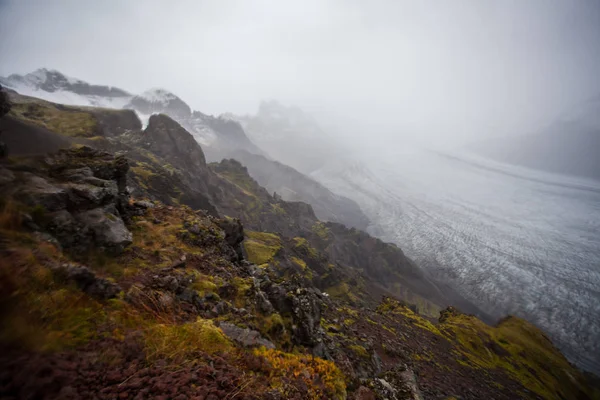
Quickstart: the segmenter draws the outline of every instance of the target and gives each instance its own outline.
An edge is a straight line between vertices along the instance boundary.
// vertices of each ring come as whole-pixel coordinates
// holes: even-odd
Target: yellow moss
[[[320,239],[324,240],[328,240],[330,232],[330,230],[326,227],[324,223],[319,221],[312,226],[312,230]]]
[[[291,256],[291,261],[297,265],[302,269],[305,270],[307,267],[307,265],[305,261],[299,258]]]
[[[410,309],[406,306],[395,300],[390,298],[386,298],[377,308],[378,312],[384,315],[390,314],[394,314],[401,315],[409,319],[412,323],[414,325],[422,329],[427,330],[433,333],[441,336],[442,334],[437,327],[428,320],[417,314]]]
[[[244,247],[248,256],[249,261],[258,265],[265,264],[273,260],[273,258],[281,248],[281,239],[277,235],[269,233],[263,232],[247,231],[245,235],[249,238],[244,241]]]
[[[278,204],[271,204],[271,207],[274,213],[278,215],[285,215],[286,213],[284,209]]]
[[[247,293],[252,287],[252,283],[251,278],[245,279],[238,277],[234,277],[232,283],[236,290],[236,296],[234,301],[234,305],[239,308],[244,307],[246,301]]]
[[[212,354],[212,353],[225,352],[232,348],[232,344],[219,328],[214,325],[212,321],[199,318],[194,322],[186,323],[179,325],[170,325],[160,324],[154,325],[147,329],[145,333],[145,345],[146,355],[149,360],[163,359],[167,359],[179,362],[196,358],[202,352]]]
[[[354,309],[347,307],[341,307],[337,308],[337,310],[338,312],[347,314],[352,316],[356,318],[357,316],[358,318],[358,312]]]
[[[292,240],[294,240],[294,248],[301,251],[303,253],[313,258],[316,258],[318,253],[317,252],[310,244],[305,238],[300,237],[296,237]]]
[[[467,360],[466,364],[473,368],[492,369],[501,368],[526,387],[546,399],[566,398],[570,394],[582,391],[592,398],[590,393],[586,393],[583,379],[579,373],[552,344],[548,338],[537,328],[525,321],[514,317],[510,317],[504,320],[496,327],[492,327],[472,316],[464,315],[451,315],[440,327],[442,332],[451,340],[456,343],[458,352]]]
[[[218,289],[217,285],[208,278],[203,276],[198,278],[192,283],[191,288],[197,291],[201,297],[209,293],[216,293]]]
[[[286,353],[262,347],[253,350],[254,354],[265,359],[270,365],[269,385],[276,388],[281,386],[282,379],[287,380],[291,378],[302,379],[306,385],[307,393],[307,398],[312,399],[328,398],[341,400],[346,398],[346,385],[344,376],[334,363],[317,358],[311,358],[310,356]]]
[[[345,282],[341,282],[341,283],[335,286],[326,289],[326,291],[330,296],[334,298],[339,299],[350,302],[355,302],[360,299],[356,296],[356,288],[353,288]]]
[[[93,136],[97,130],[97,120],[92,114],[81,109],[74,107],[60,106],[60,108],[55,104],[36,99],[32,99],[14,103],[10,115],[22,120],[44,127],[54,132],[68,136]]]
[[[357,345],[349,345],[348,348],[353,351],[356,355],[362,358],[369,358],[369,355],[367,351],[363,346]]]
[[[142,179],[144,181],[146,181],[156,174],[153,173],[153,172],[146,167],[142,166],[134,166],[130,168],[134,173],[136,175]]]

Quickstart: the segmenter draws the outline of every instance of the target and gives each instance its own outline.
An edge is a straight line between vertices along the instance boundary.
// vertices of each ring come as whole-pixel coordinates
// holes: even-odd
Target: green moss
[[[248,256],[249,261],[258,265],[263,265],[273,260],[273,258],[281,248],[281,240],[278,235],[263,232],[247,231],[245,235],[249,238],[244,241],[244,247]]]
[[[10,115],[19,119],[41,126],[54,132],[68,136],[90,137],[94,136],[97,131],[97,120],[92,114],[76,107],[58,106],[54,104],[40,100],[34,99],[21,102],[14,103]]]
[[[251,278],[245,279],[239,277],[235,277],[232,281],[232,283],[236,290],[236,296],[234,302],[236,307],[240,308],[245,306],[247,296],[247,292],[253,287]]]
[[[294,248],[302,254],[303,254],[312,258],[317,258],[318,254],[316,250],[315,250],[305,238],[299,237],[295,237],[293,240],[294,244]]]
[[[356,355],[362,358],[369,358],[369,355],[367,351],[363,346],[357,345],[349,345],[348,348],[353,351]]]
[[[554,347],[550,341],[540,330],[523,320],[514,317],[510,317],[504,320],[496,327],[489,326],[472,316],[459,314],[448,317],[440,327],[441,331],[452,341],[457,344],[457,351],[464,359],[463,363],[473,368],[484,369],[503,369],[514,379],[520,382],[526,387],[546,399],[563,398],[569,393],[585,392],[583,381],[578,371],[574,369],[560,352]]]
[[[282,216],[286,215],[286,214],[285,210],[281,207],[281,205],[273,203],[271,206],[272,211],[276,214]]]
[[[342,282],[339,284],[326,289],[326,291],[331,297],[353,303],[358,301],[359,299],[356,293],[356,288],[352,288],[347,282]]]
[[[155,173],[150,170],[147,166],[139,165],[138,166],[134,166],[130,168],[134,173],[136,176],[147,182],[149,179],[155,175]]]
[[[216,293],[218,290],[218,286],[210,280],[206,278],[202,277],[202,278],[196,280],[192,283],[191,288],[197,291],[200,296],[204,296],[209,293]]]
[[[321,239],[325,241],[329,239],[330,231],[325,225],[324,223],[319,221],[312,226],[312,231]]]

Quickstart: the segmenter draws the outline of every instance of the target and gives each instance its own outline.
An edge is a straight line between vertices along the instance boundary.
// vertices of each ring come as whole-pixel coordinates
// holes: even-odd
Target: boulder
[[[102,208],[98,208],[78,214],[74,217],[83,225],[94,234],[94,245],[116,254],[120,253],[126,247],[132,243],[132,234],[126,227],[122,219],[118,215],[118,211]]]
[[[376,394],[376,398],[380,398],[392,400],[423,400],[423,397],[418,387],[414,372],[402,363],[395,368],[386,372],[379,377],[371,380],[368,385],[371,390]]]
[[[244,231],[243,226],[240,220],[236,218],[226,218],[218,221],[217,223],[221,229],[225,232],[225,239],[229,246],[233,248],[236,253],[238,260],[239,261],[243,259],[243,254],[242,243],[244,239]]]
[[[263,346],[270,349],[275,349],[275,345],[268,340],[263,338],[259,332],[246,328],[241,328],[231,323],[225,322],[221,322],[219,326],[225,335],[237,343],[245,347]]]
[[[68,280],[72,281],[82,290],[91,296],[102,300],[116,297],[121,290],[121,289],[118,285],[103,278],[97,277],[95,273],[85,266],[64,264],[54,270],[58,273],[62,275]]]
[[[16,188],[15,198],[32,207],[39,206],[45,210],[51,212],[65,209],[67,205],[68,194],[66,189],[50,183],[44,178],[25,171],[22,175],[24,182]]]

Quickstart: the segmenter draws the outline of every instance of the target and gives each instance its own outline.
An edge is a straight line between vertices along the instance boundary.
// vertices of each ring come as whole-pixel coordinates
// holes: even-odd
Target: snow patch
[[[137,97],[145,100],[152,103],[160,103],[165,105],[169,103],[169,101],[177,99],[177,96],[170,92],[164,89],[158,88],[154,88],[144,92]]]

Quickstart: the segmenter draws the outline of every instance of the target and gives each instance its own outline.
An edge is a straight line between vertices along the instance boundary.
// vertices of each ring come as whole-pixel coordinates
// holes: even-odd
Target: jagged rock
[[[293,317],[295,328],[293,330],[294,336],[298,343],[309,346],[313,346],[317,344],[322,337],[322,330],[320,325],[321,313],[321,301],[317,296],[314,291],[302,288],[303,289],[297,289],[296,293],[292,296]]]
[[[122,289],[116,284],[106,279],[97,277],[93,271],[86,267],[82,266],[64,264],[56,269],[57,272],[64,275],[66,279],[74,281],[79,288],[91,296],[100,299],[107,299],[114,298]]]
[[[185,283],[183,286],[177,277],[171,275],[163,276],[158,276],[158,275],[154,277],[152,287],[161,289],[165,289],[174,293],[181,292],[185,289]]]
[[[169,268],[173,269],[180,268],[184,268],[186,265],[187,257],[185,254],[181,256],[180,259],[176,260]]]
[[[43,207],[43,209],[50,212],[65,209],[67,206],[68,193],[65,189],[55,185],[50,184],[46,179],[25,171],[22,175],[24,182],[16,189],[15,198],[32,207],[37,206]]]
[[[98,186],[86,184],[74,184],[70,183],[61,185],[67,192],[68,196],[68,200],[67,209],[72,210],[83,211],[103,206],[115,202],[118,193],[117,192],[116,184],[113,182],[105,181],[108,183],[104,186]]]
[[[353,395],[352,400],[377,400],[376,394],[370,389],[364,386],[360,386]]]
[[[244,239],[244,231],[242,223],[239,219],[224,218],[216,223],[224,230],[225,234],[225,239],[228,244],[235,250],[238,260],[243,260],[243,250],[241,244]]]
[[[376,351],[373,351],[373,352],[371,356],[371,362],[373,366],[374,370],[374,373],[377,375],[381,373],[382,369],[382,362],[380,357],[379,356]]]
[[[202,169],[206,167],[206,160],[202,150],[193,137],[180,125],[168,116],[161,114],[150,116],[147,128],[144,131],[141,140],[143,145],[156,154],[170,160],[172,164],[181,167],[196,169]]]
[[[452,306],[448,306],[447,308],[441,311],[440,312],[440,316],[438,320],[441,324],[442,323],[452,316],[455,316],[463,314],[461,311],[456,308]]]
[[[245,347],[263,346],[270,349],[275,349],[275,345],[271,342],[261,336],[259,332],[246,328],[241,328],[233,324],[225,322],[221,322],[219,326],[225,335],[231,339]]]
[[[270,315],[274,312],[274,308],[270,301],[265,293],[259,290],[256,296],[258,310],[262,313],[266,315]]]
[[[415,375],[413,371],[404,365],[400,365],[395,368],[384,373],[378,378],[372,379],[369,383],[370,389],[376,394],[378,398],[393,400],[424,400],[417,384]]]
[[[135,201],[133,204],[134,207],[136,207],[144,209],[151,209],[155,207],[155,206],[152,202],[144,200],[139,200],[141,201]]]
[[[213,315],[217,316],[225,314],[229,311],[230,307],[228,303],[221,301],[222,302],[217,303],[215,307],[211,310],[213,314]]]
[[[102,208],[98,208],[89,211],[77,214],[76,219],[82,224],[91,230],[94,234],[94,241],[96,246],[117,254],[123,251],[123,249],[132,243],[132,234],[126,227],[122,219],[113,213]]]
[[[265,289],[270,301],[277,311],[281,314],[287,314],[292,312],[293,305],[291,300],[292,296],[288,296],[288,290],[282,285],[274,284],[269,287]]]
[[[195,306],[198,311],[203,310],[204,308],[204,301],[197,291],[191,289],[185,288],[182,292],[176,296],[181,301],[189,303]]]

